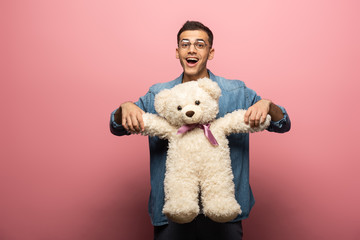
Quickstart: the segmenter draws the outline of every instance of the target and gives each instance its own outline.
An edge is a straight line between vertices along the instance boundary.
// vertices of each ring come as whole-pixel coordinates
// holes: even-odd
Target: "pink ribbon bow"
[[[184,125],[178,129],[177,135],[178,134],[180,134],[185,133],[197,127],[198,127],[204,130],[204,133],[206,137],[207,137],[209,141],[212,145],[217,146],[219,145],[212,133],[210,129],[210,124],[208,123],[206,124],[190,124]]]

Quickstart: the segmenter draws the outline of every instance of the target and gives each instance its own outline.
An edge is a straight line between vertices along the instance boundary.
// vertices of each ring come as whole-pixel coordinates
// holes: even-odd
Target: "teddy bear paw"
[[[177,204],[172,204],[168,202],[164,204],[163,213],[166,215],[168,219],[174,222],[183,224],[184,223],[188,223],[194,220],[195,218],[199,213],[200,209],[197,203],[195,205],[195,203],[188,205],[179,203]]]
[[[212,220],[216,222],[225,223],[223,222],[228,222],[236,218],[242,212],[240,206],[234,198],[225,199],[221,199],[217,198],[217,199],[203,203],[204,207],[204,214]]]

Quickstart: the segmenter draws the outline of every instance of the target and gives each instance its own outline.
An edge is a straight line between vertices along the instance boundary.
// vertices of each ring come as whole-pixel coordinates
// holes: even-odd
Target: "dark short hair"
[[[201,30],[206,32],[209,38],[210,49],[212,47],[213,43],[213,34],[211,30],[207,27],[201,23],[197,21],[187,21],[182,27],[179,31],[177,35],[177,42],[179,45],[180,37],[181,33],[185,31],[192,30]]]

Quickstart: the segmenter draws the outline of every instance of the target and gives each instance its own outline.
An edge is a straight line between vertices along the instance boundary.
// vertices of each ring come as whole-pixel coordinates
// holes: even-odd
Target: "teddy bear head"
[[[165,118],[168,122],[174,126],[179,127],[186,124],[195,124],[193,123],[205,124],[215,119],[219,110],[218,101],[221,94],[221,90],[217,83],[207,78],[203,78],[196,81],[192,81],[180,84],[170,89],[163,90],[155,96],[155,102],[154,100],[155,109],[159,115]]]

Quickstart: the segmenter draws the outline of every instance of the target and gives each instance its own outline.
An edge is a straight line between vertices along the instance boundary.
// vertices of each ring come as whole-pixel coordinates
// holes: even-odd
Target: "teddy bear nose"
[[[187,111],[186,114],[186,116],[191,117],[193,116],[195,112],[193,111]]]

